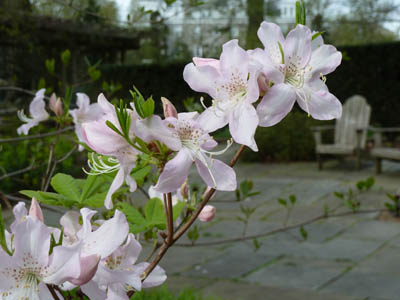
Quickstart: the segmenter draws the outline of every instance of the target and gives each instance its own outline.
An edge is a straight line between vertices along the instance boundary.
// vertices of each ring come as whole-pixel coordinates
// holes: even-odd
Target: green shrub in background
[[[300,111],[293,111],[280,122],[276,125],[271,127],[258,127],[255,137],[259,150],[258,152],[254,152],[246,150],[243,160],[250,161],[296,161],[315,160],[315,143],[311,127],[321,125],[321,122],[308,117],[306,112]]]
[[[162,287],[148,290],[143,290],[134,294],[131,298],[131,300],[222,300],[221,298],[211,297],[203,297],[201,293],[197,290],[193,288],[184,288],[176,295],[167,289],[167,288],[164,284]]]

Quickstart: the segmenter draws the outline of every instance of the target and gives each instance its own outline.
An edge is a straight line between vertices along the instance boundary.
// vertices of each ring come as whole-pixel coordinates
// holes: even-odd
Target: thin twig
[[[0,180],[2,180],[16,175],[30,171],[35,168],[34,161],[34,159],[29,166],[22,169],[18,170],[8,173],[4,174],[5,175],[0,176]]]
[[[255,239],[269,236],[277,233],[284,232],[289,230],[294,229],[311,224],[323,219],[338,217],[343,217],[351,215],[364,214],[372,213],[377,212],[384,212],[389,210],[387,209],[371,209],[367,210],[351,211],[346,212],[328,215],[324,214],[303,222],[296,224],[276,229],[266,232],[258,234],[246,236],[242,236],[233,238],[220,240],[205,242],[198,242],[194,244],[190,243],[175,243],[176,246],[184,247],[203,246],[208,246],[217,245],[235,242]]]
[[[18,87],[12,86],[6,86],[4,87],[0,87],[0,90],[8,90],[15,91],[31,95],[31,96],[35,96],[36,94],[36,92],[29,90]]]
[[[33,135],[29,135],[25,136],[12,138],[0,139],[0,144],[5,143],[19,142],[22,141],[36,139],[40,139],[51,136],[57,135],[70,131],[74,129],[74,126],[70,126],[59,130],[47,133]]]
[[[0,191],[4,196],[5,197],[9,200],[16,202],[30,202],[30,200],[25,198],[20,197],[7,194],[3,193]],[[43,204],[45,203],[40,203],[40,206],[57,213],[63,214],[66,211],[61,210],[49,205]]]
[[[46,284],[53,298],[53,299],[57,300],[61,300],[58,296],[52,285],[48,284]]]
[[[167,242],[168,244],[172,244],[174,232],[173,217],[173,211],[172,198],[172,194],[170,193],[167,194],[168,213],[167,218],[168,218],[167,223],[168,221],[168,231]]]

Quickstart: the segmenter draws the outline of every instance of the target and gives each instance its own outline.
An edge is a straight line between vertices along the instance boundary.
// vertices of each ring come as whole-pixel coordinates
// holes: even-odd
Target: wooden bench
[[[371,155],[375,158],[376,162],[376,173],[379,174],[382,172],[382,160],[385,159],[385,160],[400,161],[400,149],[396,148],[386,147],[382,146],[382,133],[400,133],[400,128],[378,128],[370,127],[370,129],[374,134],[374,147],[371,151]]]
[[[359,169],[361,165],[361,150],[365,149],[367,133],[367,129],[369,124],[371,109],[365,98],[359,95],[355,95],[350,97],[343,106],[343,110],[341,118],[337,119],[335,125],[320,126],[312,128],[316,144],[316,152],[319,171],[322,169],[323,162],[322,158],[326,155],[344,156],[349,155],[355,155],[357,158],[357,169]],[[322,144],[321,132],[329,129],[334,130],[334,144]]]

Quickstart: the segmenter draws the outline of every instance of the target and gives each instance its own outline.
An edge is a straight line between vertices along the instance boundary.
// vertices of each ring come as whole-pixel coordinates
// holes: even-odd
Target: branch
[[[29,166],[22,169],[18,170],[8,173],[4,174],[5,175],[0,176],[0,181],[6,178],[10,177],[23,173],[30,171],[34,169],[35,169],[34,160],[33,160]]]
[[[268,236],[278,233],[283,232],[311,224],[323,219],[331,218],[336,217],[342,217],[352,215],[373,213],[374,212],[381,212],[390,211],[387,209],[366,209],[368,210],[350,211],[342,213],[332,214],[328,215],[324,214],[303,222],[289,226],[284,227],[262,233],[253,235],[232,238],[206,242],[200,242],[195,244],[191,243],[175,243],[176,246],[184,247],[205,246],[217,245],[247,240],[251,240]]]
[[[53,299],[57,300],[61,300],[58,296],[52,285],[48,284],[45,285],[48,287],[48,288],[53,298]]]
[[[74,129],[74,126],[70,126],[59,130],[47,133],[32,135],[25,136],[12,138],[0,139],[0,144],[4,143],[17,142],[26,140],[39,139],[50,136],[52,136],[64,133],[70,131]]]

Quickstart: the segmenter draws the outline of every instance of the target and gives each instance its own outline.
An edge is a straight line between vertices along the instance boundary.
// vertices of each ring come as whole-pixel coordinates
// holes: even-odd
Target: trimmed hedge
[[[343,102],[352,95],[359,94],[365,96],[372,108],[372,123],[384,126],[400,126],[400,118],[398,114],[400,110],[400,42],[384,44],[344,47],[340,48],[351,60],[344,60],[337,70],[328,76],[328,84],[330,91],[334,94]],[[186,62],[167,65],[144,65],[136,66],[106,65],[102,67],[103,79],[121,82],[123,88],[120,97],[128,97],[127,91],[134,83],[145,96],[153,95],[156,101],[163,95],[178,105],[179,110],[184,108],[179,105],[185,98],[195,96],[199,98],[198,94],[191,90],[184,81],[182,74]]]

